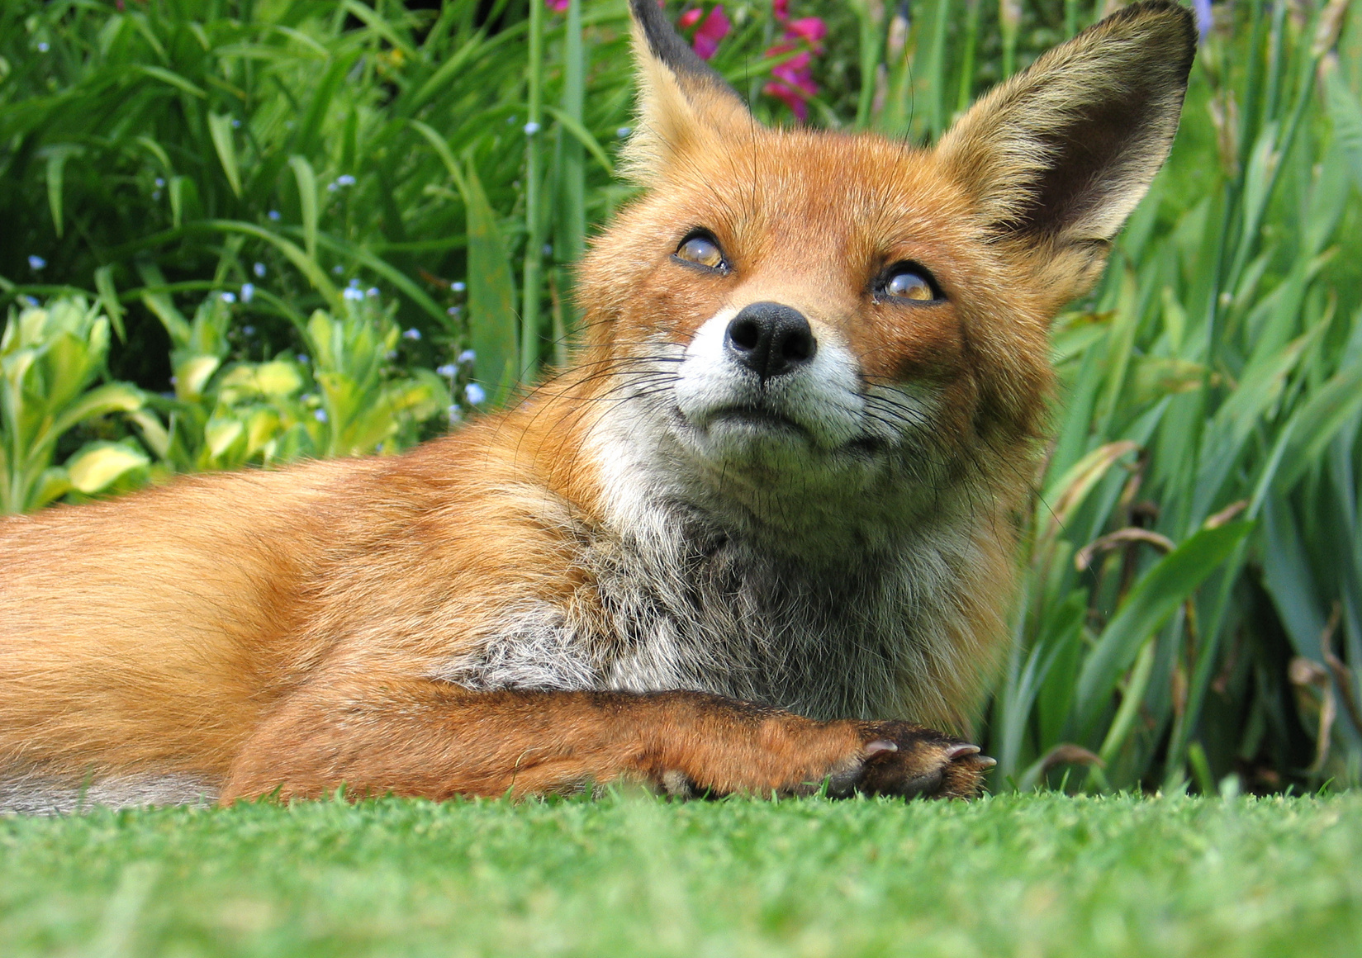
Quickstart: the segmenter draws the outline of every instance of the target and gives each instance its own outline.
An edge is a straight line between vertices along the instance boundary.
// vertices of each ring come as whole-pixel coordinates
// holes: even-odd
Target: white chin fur
[[[760,378],[731,358],[725,348],[726,329],[738,311],[728,308],[710,319],[697,331],[686,349],[674,391],[680,412],[696,432],[701,449],[721,457],[761,449],[769,451],[788,446],[834,450],[862,436],[866,407],[859,389],[857,362],[849,351],[825,334],[820,334],[814,359],[803,367],[762,384]],[[768,421],[744,412],[760,412],[772,418]]]

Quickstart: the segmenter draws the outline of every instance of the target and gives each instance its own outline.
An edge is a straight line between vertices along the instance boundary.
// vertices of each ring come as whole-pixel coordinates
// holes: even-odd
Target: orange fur
[[[1050,382],[1045,331],[1053,312],[1094,280],[1107,241],[1163,159],[1171,131],[1165,110],[1135,144],[1117,143],[1085,194],[1053,203],[1080,211],[1061,220],[1025,206],[1025,197],[1059,195],[1043,180],[1064,150],[1096,60],[1116,58],[1145,74],[1151,59],[1190,58],[1185,13],[1169,3],[1140,4],[1060,48],[975,109],[935,152],[874,137],[760,128],[713,77],[666,46],[649,0],[635,0],[644,88],[641,130],[632,146],[635,175],[654,185],[598,239],[581,270],[580,292],[588,328],[576,362],[513,409],[395,458],[308,463],[281,470],[188,478],[116,501],[0,520],[0,777],[45,786],[142,776],[183,776],[224,800],[270,792],[313,797],[346,782],[353,794],[543,793],[627,777],[678,791],[801,792],[825,777],[848,788],[904,794],[973,795],[988,764],[955,740],[891,718],[962,728],[1004,641],[1018,510],[1023,506]],[[931,411],[921,489],[884,467],[800,472],[779,442],[720,474],[682,513],[648,513],[619,450],[635,452],[662,489],[683,465],[631,435],[624,415],[643,402],[629,364],[687,355],[709,323],[761,301],[785,304],[804,315],[820,349],[851,357],[861,389],[907,390]],[[806,717],[693,691],[666,691],[630,655],[670,648],[655,629],[703,630],[732,610],[660,611],[732,541],[786,574],[796,597],[844,574],[852,591],[882,567],[920,570],[869,593],[900,595],[904,614],[920,614],[919,639],[881,635],[870,611],[858,639],[923,646],[884,649],[885,688],[822,698],[814,685],[763,705],[842,701],[841,713]],[[875,277],[901,260],[929,268],[945,299],[929,306],[898,303],[877,292]],[[648,565],[648,537],[670,544],[669,521],[701,513],[718,546],[695,545],[683,569]],[[725,250],[727,270],[703,272],[670,255],[693,227],[703,227]],[[556,685],[477,683],[495,652],[527,674],[558,668]],[[577,679],[578,657],[616,678]],[[1181,102],[1175,69],[1158,89]],[[757,683],[761,667],[733,665],[737,676]],[[1105,123],[1113,93],[1088,112]],[[1029,140],[1009,131],[1025,113]]]

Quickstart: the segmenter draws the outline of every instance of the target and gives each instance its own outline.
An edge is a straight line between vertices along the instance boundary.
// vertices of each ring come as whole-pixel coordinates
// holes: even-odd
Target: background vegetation
[[[0,508],[13,512],[118,491],[180,471],[277,463],[301,456],[393,452],[509,395],[547,363],[562,361],[573,323],[570,264],[627,190],[612,178],[617,146],[632,120],[623,0],[450,0],[430,10],[389,0],[324,3],[301,0],[17,0],[0,6],[0,287],[9,315],[0,352]],[[1362,162],[1362,25],[1345,0],[1197,2],[1203,40],[1174,157],[1125,231],[1101,288],[1056,323],[1053,349],[1064,387],[1035,496],[1016,646],[982,722],[988,750],[1001,760],[994,789],[1061,783],[1072,791],[1127,787],[1275,789],[1362,776]],[[1051,0],[790,1],[786,20],[757,0],[724,4],[722,37],[709,2],[689,32],[718,38],[714,60],[768,122],[795,122],[796,108],[821,125],[871,128],[929,143],[976,94],[1117,4]]]

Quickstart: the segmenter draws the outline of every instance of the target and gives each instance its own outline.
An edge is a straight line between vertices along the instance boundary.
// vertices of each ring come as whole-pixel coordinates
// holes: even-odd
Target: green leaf
[[[1349,89],[1341,70],[1336,65],[1325,74],[1325,96],[1328,113],[1334,129],[1334,137],[1339,149],[1347,159],[1348,166],[1358,190],[1362,190],[1362,105]]]
[[[66,468],[71,486],[79,492],[90,495],[104,491],[130,471],[148,466],[151,462],[145,454],[126,445],[117,443],[93,443],[85,447],[68,461]]]
[[[87,392],[57,415],[53,422],[53,435],[60,435],[84,420],[110,414],[132,412],[141,408],[145,400],[145,392],[127,383],[116,382],[103,385]]]
[[[614,168],[605,151],[596,138],[577,120],[558,108],[547,105],[543,109],[587,149],[602,167],[608,175],[614,177]]]
[[[108,316],[120,340],[126,340],[126,334],[123,322],[123,317],[126,311],[119,298],[112,278],[113,264],[106,264],[95,270],[94,277],[101,305]]]
[[[140,64],[133,68],[137,71],[166,83],[188,94],[201,99],[207,99],[207,94],[203,89],[182,76],[167,69],[151,65]]]
[[[242,192],[238,164],[232,131],[231,117],[210,112],[208,119],[210,133],[216,152],[233,193],[240,199]]]
[[[289,158],[289,164],[293,171],[298,191],[303,223],[304,243],[307,255],[315,259],[317,246],[318,200],[316,177],[311,164],[302,156],[294,155]]]
[[[1198,531],[1157,563],[1137,581],[1087,657],[1078,680],[1075,716],[1080,734],[1087,736],[1110,700],[1119,676],[1134,660],[1141,646],[1221,563],[1225,561],[1253,527],[1251,522],[1238,522]]]
[[[500,401],[517,382],[520,367],[517,355],[515,288],[510,260],[505,248],[496,216],[490,206],[475,167],[470,163],[465,177],[464,196],[467,212],[468,252],[468,298],[472,343],[476,356],[477,378],[491,396]]]
[[[46,174],[48,201],[56,235],[59,239],[64,235],[63,206],[64,169],[68,160],[85,152],[83,147],[75,144],[59,144],[46,150]]]

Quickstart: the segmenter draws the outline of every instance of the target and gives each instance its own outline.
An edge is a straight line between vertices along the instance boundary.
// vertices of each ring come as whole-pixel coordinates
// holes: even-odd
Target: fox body
[[[1110,241],[1167,155],[1195,46],[1188,13],[1170,2],[1136,4],[1058,48],[977,104],[931,152],[872,136],[763,128],[734,93],[677,38],[652,0],[633,0],[641,111],[627,160],[645,192],[595,241],[579,275],[586,330],[575,363],[511,409],[398,457],[316,462],[283,469],[194,477],[110,502],[0,521],[0,807],[41,811],[85,801],[115,804],[323,794],[344,783],[351,794],[535,794],[629,778],[672,792],[975,794],[990,763],[973,747],[932,728],[963,729],[1003,644],[1019,512],[1026,498],[1050,383],[1045,332],[1050,317],[1097,279]]]

